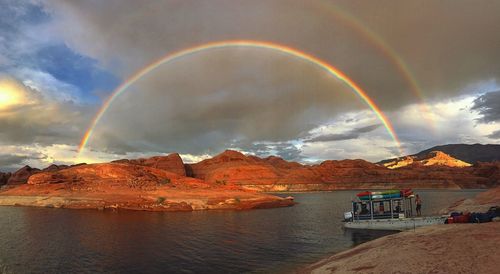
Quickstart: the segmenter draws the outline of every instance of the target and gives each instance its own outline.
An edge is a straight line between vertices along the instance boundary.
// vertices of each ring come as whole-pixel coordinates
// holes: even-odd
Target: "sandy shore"
[[[334,255],[299,271],[299,273],[498,273],[500,266],[500,252],[499,248],[500,238],[500,222],[479,224],[462,224],[440,225],[419,228],[414,231],[409,231],[387,236],[362,244],[351,249]]]

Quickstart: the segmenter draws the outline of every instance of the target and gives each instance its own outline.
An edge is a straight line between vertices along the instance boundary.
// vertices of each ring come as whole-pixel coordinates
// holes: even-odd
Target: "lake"
[[[341,223],[343,212],[349,210],[351,200],[358,191],[339,191],[335,192],[300,193],[292,194],[298,203],[294,207],[245,211],[166,212],[108,211],[57,209],[21,207],[0,207],[0,272],[5,273],[162,273],[168,272],[181,273],[284,273],[315,262],[324,257],[370,240],[393,233],[386,231],[356,231],[344,230]],[[480,190],[420,190],[423,203],[422,213],[427,215],[446,207],[457,199],[475,196]],[[278,194],[285,197],[290,194]]]

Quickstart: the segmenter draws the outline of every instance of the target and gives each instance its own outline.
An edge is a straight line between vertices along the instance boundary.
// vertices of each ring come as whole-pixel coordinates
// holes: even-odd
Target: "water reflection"
[[[61,273],[84,272],[113,273],[154,273],[177,272],[189,273],[228,272],[286,272],[357,244],[385,235],[391,232],[343,230],[341,221],[343,213],[350,208],[349,202],[357,191],[341,191],[329,193],[313,193],[293,194],[299,203],[295,207],[240,212],[226,211],[168,213],[123,211],[115,212],[13,207],[0,207],[0,266],[14,273]],[[462,197],[474,196],[474,192],[425,192],[421,193],[424,201],[424,212],[442,208],[442,203]],[[438,196],[440,201],[431,201]]]
[[[349,229],[345,229],[345,233],[343,234],[347,237],[350,237],[353,245],[354,246],[364,243],[373,239],[377,238],[396,233],[398,233],[394,231],[384,230],[369,230]]]

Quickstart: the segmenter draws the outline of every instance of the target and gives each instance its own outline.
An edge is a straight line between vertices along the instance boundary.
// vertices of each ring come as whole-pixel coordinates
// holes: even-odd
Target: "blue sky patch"
[[[99,67],[97,60],[78,54],[73,51],[64,44],[53,45],[40,49],[36,54],[38,69],[49,73],[60,81],[70,84],[79,88],[82,99],[92,101],[96,98],[95,91],[111,91],[119,85],[120,79],[113,74]]]

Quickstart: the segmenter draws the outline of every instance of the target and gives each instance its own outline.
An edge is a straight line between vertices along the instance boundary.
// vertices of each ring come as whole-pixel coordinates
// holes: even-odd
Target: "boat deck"
[[[447,216],[430,216],[428,217],[415,217],[411,218],[391,219],[375,219],[357,220],[343,223],[345,228],[358,229],[364,229],[387,230],[398,230],[400,231],[413,229],[417,227],[432,225],[440,224],[444,224]]]

